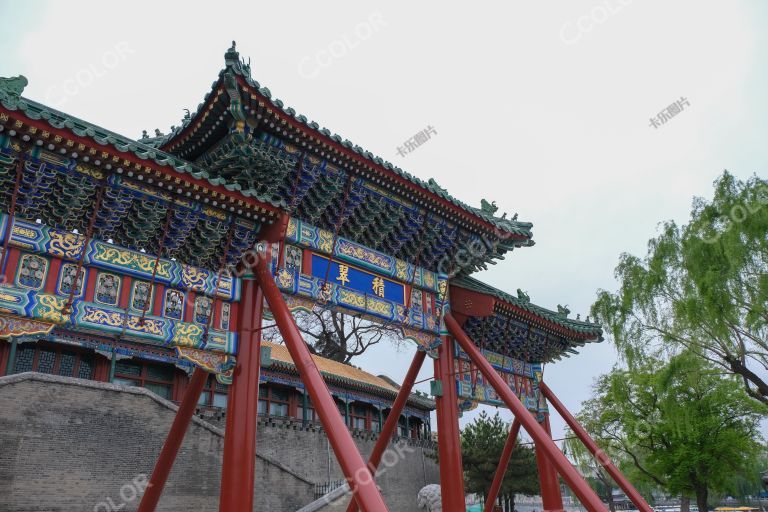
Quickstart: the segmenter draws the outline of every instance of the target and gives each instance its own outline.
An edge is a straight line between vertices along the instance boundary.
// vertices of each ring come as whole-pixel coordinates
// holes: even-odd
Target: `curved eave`
[[[45,143],[52,143],[56,136],[61,137],[62,142],[55,144],[65,150],[63,138],[107,154],[111,157],[130,162],[131,167],[138,166],[160,172],[166,175],[232,198],[240,199],[247,205],[261,212],[276,216],[285,205],[282,201],[278,202],[259,197],[251,191],[242,189],[238,184],[228,182],[222,178],[212,177],[204,170],[184,160],[150,146],[120,135],[28,99],[12,97],[0,90],[0,112],[34,129],[25,132],[19,131],[24,127],[3,129],[0,133],[17,131],[20,137],[28,136],[29,140],[40,139],[37,131],[49,131],[53,137]],[[102,165],[108,171],[114,166],[109,162],[94,163],[98,158],[88,164],[98,167]],[[75,155],[85,162],[89,162],[89,155]],[[65,153],[77,153],[72,148]]]
[[[450,195],[444,189],[430,184],[325,128],[320,128],[319,124],[296,112],[293,108],[285,107],[281,100],[272,98],[270,90],[251,78],[238,62],[229,66],[221,71],[218,79],[212,84],[212,88],[194,114],[179,127],[165,138],[160,147],[167,151],[171,151],[181,145],[201,127],[205,113],[222,93],[224,75],[228,70],[232,70],[240,87],[247,93],[270,107],[271,111],[285,123],[302,133],[306,138],[313,139],[355,162],[360,166],[405,188],[415,195],[432,202],[437,207],[447,209],[470,225],[480,228],[501,238],[509,238],[515,240],[509,246],[522,247],[535,245],[532,239],[532,223],[497,218],[479,209],[470,206]]]
[[[569,318],[565,315],[537,305],[524,298],[514,296],[471,277],[460,277],[450,281],[451,289],[455,287],[466,290],[479,295],[471,300],[472,304],[470,308],[466,308],[466,300],[454,301],[453,295],[451,306],[467,316],[486,316],[496,313],[500,313],[515,317],[528,322],[543,330],[563,337],[568,340],[583,342],[598,342],[603,340],[601,324]]]

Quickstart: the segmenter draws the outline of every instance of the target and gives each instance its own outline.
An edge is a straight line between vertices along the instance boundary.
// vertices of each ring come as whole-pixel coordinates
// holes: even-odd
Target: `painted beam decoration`
[[[339,236],[334,247],[333,240],[333,233],[307,224],[292,217],[289,222],[286,234],[286,241],[333,257],[335,261],[346,262],[361,268],[366,268],[382,276],[394,279],[406,283],[413,283],[413,286],[434,292],[438,292],[438,277],[436,273],[411,264]]]
[[[539,389],[539,383],[542,379],[542,365],[538,363],[529,363],[483,349],[481,351],[497,372],[515,393],[527,409],[538,415],[544,415],[548,409],[544,398]],[[460,410],[470,410],[481,404],[505,407],[504,403],[479,371],[471,362],[467,354],[456,344],[456,383],[459,399]]]
[[[146,314],[142,320],[140,314],[74,298],[70,313],[65,313],[66,297],[5,285],[0,287],[0,314],[9,314],[29,320],[28,325],[38,331],[38,324],[61,325],[76,325],[84,331],[118,335],[152,344],[203,350],[231,356],[237,353],[237,334],[210,328],[206,337],[203,326],[194,323],[178,321]],[[18,332],[19,328],[6,323],[3,328],[13,334],[30,334],[30,332]]]
[[[77,261],[85,249],[83,265],[116,272],[120,274],[147,280],[152,280],[156,260],[154,256],[94,239],[89,241],[88,245],[84,250],[85,236],[60,230],[40,224],[15,219],[11,233],[10,246],[29,252],[62,259],[66,261]],[[223,300],[235,301],[240,299],[240,281],[223,275],[217,284],[218,274],[202,268],[189,266],[170,259],[159,258],[154,279],[155,283],[212,296],[215,292]],[[0,244],[4,243],[4,237],[8,215],[0,212]]]
[[[57,295],[40,290],[43,279],[25,284],[25,258],[40,267],[41,276],[46,273],[50,258],[67,262],[82,261],[85,280],[88,267],[107,271],[116,277],[129,276],[163,285],[181,294],[188,290],[210,298],[214,295],[227,302],[238,301],[240,293],[240,279],[222,276],[208,270],[183,264],[167,258],[157,259],[150,255],[94,239],[86,245],[84,236],[15,218],[11,228],[9,246],[24,251],[14,282],[0,285],[0,338],[15,337],[49,333],[55,326],[74,328],[81,332],[111,335],[152,345],[173,347],[180,358],[214,373],[223,383],[229,379],[237,351],[237,333],[210,327],[194,322],[186,322],[172,318],[156,316],[83,299],[83,282],[79,280],[79,291],[72,294],[71,304],[67,307],[69,291],[63,290],[64,272],[60,271],[57,280]],[[4,242],[9,215],[0,212],[0,245]],[[64,263],[63,268],[74,267],[74,263]]]

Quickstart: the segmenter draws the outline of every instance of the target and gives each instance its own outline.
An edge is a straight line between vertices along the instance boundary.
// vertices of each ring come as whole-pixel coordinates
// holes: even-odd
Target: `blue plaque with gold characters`
[[[330,273],[328,269],[329,259],[317,254],[312,254],[312,275],[322,280],[326,279],[330,283],[352,289],[369,295],[386,299],[399,304],[405,304],[405,285],[368,271],[357,268],[335,260],[330,262]]]

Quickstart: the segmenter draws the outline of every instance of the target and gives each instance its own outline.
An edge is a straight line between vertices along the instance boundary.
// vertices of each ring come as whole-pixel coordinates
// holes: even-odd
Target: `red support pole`
[[[557,412],[558,412],[574,433],[584,444],[590,452],[606,470],[616,483],[630,499],[640,512],[652,512],[652,508],[648,504],[642,496],[626,478],[616,467],[605,452],[601,450],[585,430],[545,383],[541,382],[538,387]]]
[[[591,512],[605,512],[606,509],[601,500],[558,448],[547,433],[537,422],[502,378],[494,369],[471,340],[464,332],[451,314],[446,314],[445,319],[445,324],[460,346],[477,366],[486,379],[493,387],[498,395],[511,410],[514,415],[541,449],[542,454],[548,458],[585,507]]]
[[[233,378],[233,382],[229,390],[220,493],[220,512],[236,512],[251,511],[253,507],[254,485],[256,453],[256,430],[258,406],[258,391],[260,367],[261,327],[263,304],[263,297],[261,289],[253,279],[244,279],[239,320],[239,346]]]
[[[208,375],[206,371],[198,367],[194,371],[186,390],[165,442],[159,456],[145,492],[138,507],[137,512],[154,512],[158,503],[192,417],[194,413],[201,393],[205,385]]]
[[[426,357],[426,352],[417,350],[400,389],[391,409],[390,413],[385,422],[372,452],[369,458],[368,466],[371,472],[374,476],[380,462],[381,458],[393,435],[398,424],[399,418],[407,402],[416,379]],[[347,508],[347,512],[358,512],[358,506],[355,500],[351,500]]]
[[[359,505],[364,512],[384,512],[388,510],[372,476],[354,442],[322,377],[303,339],[292,315],[275,283],[264,258],[260,256],[256,263],[255,272],[256,279],[263,291],[287,348],[316,409],[334,452]],[[251,509],[243,507],[237,510],[240,512]]]
[[[514,449],[521,425],[519,420],[515,418],[514,420],[504,447],[500,459],[495,475],[484,506],[484,512],[492,512],[505,475]]]
[[[538,468],[543,508],[546,511],[563,511],[563,506],[562,497],[557,473],[540,445],[536,443],[537,466]],[[550,439],[551,439],[551,429],[548,415],[547,414],[541,424]]]
[[[438,348],[438,359],[435,363],[435,378],[441,382],[442,396],[436,398],[436,409],[438,436],[438,449],[440,465],[440,476],[442,508],[444,512],[464,512],[466,508],[465,500],[460,438],[458,423],[458,397],[455,373],[454,346],[453,338],[444,335],[441,344]]]

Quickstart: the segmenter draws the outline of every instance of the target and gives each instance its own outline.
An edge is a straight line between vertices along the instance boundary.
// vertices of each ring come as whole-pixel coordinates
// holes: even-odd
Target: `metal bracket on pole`
[[[437,397],[442,397],[443,395],[442,381],[438,379],[430,381],[430,392],[432,396]]]

